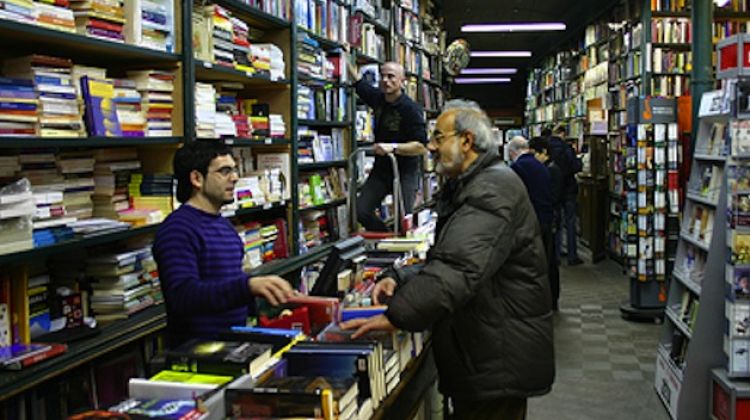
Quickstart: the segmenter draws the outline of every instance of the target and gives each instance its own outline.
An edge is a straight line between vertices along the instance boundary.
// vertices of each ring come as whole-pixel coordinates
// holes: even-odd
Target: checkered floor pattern
[[[528,420],[554,419],[559,420],[665,420],[669,419],[653,388],[656,348],[662,325],[625,321],[620,316],[619,305],[629,298],[628,280],[617,263],[608,260],[592,265],[584,250],[581,255],[587,264],[567,268],[564,261],[561,266],[561,289],[560,310],[555,317],[555,336],[557,377],[551,394],[529,400]]]

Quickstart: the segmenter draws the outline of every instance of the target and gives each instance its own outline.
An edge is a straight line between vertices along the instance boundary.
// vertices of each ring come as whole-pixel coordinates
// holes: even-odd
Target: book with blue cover
[[[114,97],[114,83],[110,80],[98,80],[86,76],[80,78],[81,86],[81,90],[85,107],[85,116],[87,129],[89,136],[114,137],[120,137],[122,134],[115,107],[112,100]]]

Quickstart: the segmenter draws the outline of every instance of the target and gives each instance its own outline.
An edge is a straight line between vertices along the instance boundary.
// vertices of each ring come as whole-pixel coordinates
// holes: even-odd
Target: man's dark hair
[[[548,137],[533,137],[529,142],[529,148],[534,151],[540,153],[545,152],[549,154],[550,147],[550,143]]]
[[[212,160],[219,156],[232,155],[231,149],[222,143],[215,141],[191,141],[183,145],[176,153],[173,160],[173,164],[174,176],[177,181],[177,198],[179,202],[184,203],[191,198],[193,188],[190,179],[190,175],[193,170],[197,170],[205,177],[207,174],[209,166]]]
[[[547,137],[551,136],[552,132],[552,131],[550,128],[546,127],[541,132],[541,136],[546,137]]]

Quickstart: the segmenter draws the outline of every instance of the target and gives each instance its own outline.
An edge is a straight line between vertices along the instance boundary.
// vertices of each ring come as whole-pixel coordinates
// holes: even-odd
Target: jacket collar
[[[446,180],[443,185],[439,193],[436,208],[439,216],[450,214],[457,208],[461,200],[458,199],[462,188],[467,184],[479,173],[484,169],[501,161],[497,149],[492,149],[479,155],[478,157],[467,170],[456,178]]]

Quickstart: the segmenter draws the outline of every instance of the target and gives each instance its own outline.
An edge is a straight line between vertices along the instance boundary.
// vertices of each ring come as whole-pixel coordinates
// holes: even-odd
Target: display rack
[[[657,392],[672,418],[707,418],[710,369],[723,363],[722,341],[724,318],[725,269],[728,259],[726,244],[730,238],[723,222],[727,201],[726,164],[729,140],[724,129],[730,121],[729,107],[711,107],[711,103],[720,103],[725,97],[723,91],[707,92],[701,100],[701,110],[695,154],[688,184],[688,191],[674,270],[667,297],[666,316],[657,351],[655,386]]]

